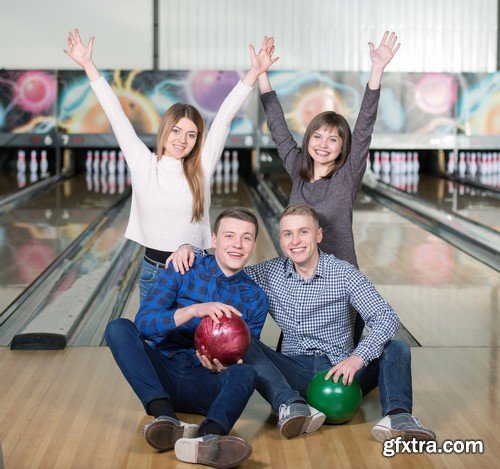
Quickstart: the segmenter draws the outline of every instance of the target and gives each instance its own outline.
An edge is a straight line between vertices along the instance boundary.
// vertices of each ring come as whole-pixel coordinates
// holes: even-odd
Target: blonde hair
[[[291,204],[286,207],[280,216],[279,221],[280,221],[285,217],[291,215],[300,215],[307,216],[311,217],[315,224],[318,229],[320,227],[320,223],[318,214],[314,208],[309,205],[302,203],[298,203],[296,204]]]
[[[170,107],[163,117],[158,130],[156,142],[156,152],[158,163],[163,155],[165,143],[174,126],[184,117],[192,121],[196,126],[198,130],[197,139],[192,151],[182,160],[184,174],[186,178],[192,194],[193,200],[192,215],[191,222],[196,222],[201,220],[203,216],[205,204],[204,191],[204,179],[201,161],[201,153],[203,142],[204,122],[200,114],[196,108],[190,105],[180,103],[176,103]]]

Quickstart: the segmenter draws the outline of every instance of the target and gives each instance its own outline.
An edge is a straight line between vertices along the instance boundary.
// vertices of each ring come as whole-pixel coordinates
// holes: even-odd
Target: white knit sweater
[[[252,91],[251,87],[239,81],[223,102],[209,130],[201,154],[205,183],[205,201],[203,218],[200,222],[191,223],[193,198],[182,168],[182,161],[164,155],[158,164],[156,155],[150,151],[138,137],[124,112],[115,94],[105,79],[101,76],[98,80],[90,83],[111,124],[112,128],[130,169],[132,181],[132,202],[126,237],[146,247],[163,251],[175,251],[181,244],[188,243],[206,248],[211,246],[211,232],[209,216],[210,197],[210,180],[223,151],[232,120]]]

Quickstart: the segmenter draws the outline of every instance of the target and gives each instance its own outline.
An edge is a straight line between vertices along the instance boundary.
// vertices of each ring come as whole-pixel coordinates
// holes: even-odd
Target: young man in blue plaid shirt
[[[325,417],[307,405],[305,399],[308,384],[318,372],[329,370],[325,378],[337,382],[342,375],[343,384],[350,384],[356,376],[364,395],[379,386],[383,417],[373,429],[373,436],[380,441],[400,436],[406,439],[435,439],[435,433],[426,428],[412,414],[411,357],[409,347],[403,342],[391,340],[400,325],[397,315],[378,293],[366,277],[350,264],[318,250],[322,235],[317,214],[311,207],[302,204],[288,206],[280,218],[280,244],[287,258],[276,258],[245,269],[249,276],[259,284],[268,296],[270,313],[283,332],[282,353],[274,351],[255,338],[243,361],[254,366],[258,374],[257,388],[279,416],[278,425],[283,436],[290,438],[315,430],[323,423]],[[370,331],[354,349],[354,319],[351,312],[353,308],[361,314]],[[182,272],[188,269],[193,258],[188,248],[174,255],[175,268]]]
[[[175,448],[175,454],[182,461],[211,465],[215,467],[233,467],[249,457],[252,448],[244,439],[227,435],[245,407],[255,388],[257,375],[253,366],[240,363],[226,367],[216,360],[212,363],[197,354],[194,345],[194,332],[202,317],[209,316],[217,323],[222,316],[240,315],[246,321],[253,339],[258,340],[268,309],[266,294],[242,271],[254,251],[258,229],[257,219],[249,209],[237,207],[221,212],[214,225],[213,244],[216,254],[198,259],[186,275],[179,275],[171,266],[161,272],[135,318],[135,322],[122,318],[109,322],[106,331],[106,340],[120,369],[142,403],[147,413],[156,419],[145,426],[143,430],[147,442],[156,449],[163,451]],[[207,417],[200,426],[179,421],[174,411],[203,414]]]

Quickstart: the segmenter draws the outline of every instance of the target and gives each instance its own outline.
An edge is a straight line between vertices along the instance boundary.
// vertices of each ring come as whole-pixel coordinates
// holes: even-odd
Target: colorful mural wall
[[[454,135],[456,131],[470,135],[500,135],[500,72],[488,74],[402,73],[388,73],[384,75],[375,133],[389,134]],[[30,71],[0,71],[0,133],[47,133],[57,125],[61,131],[70,134],[111,134],[109,124],[82,71],[49,71],[35,70]],[[209,125],[226,96],[241,77],[241,73],[234,71],[177,71],[103,70],[103,74],[112,86],[138,134],[155,134],[162,116],[173,103],[180,101],[195,105]],[[279,97],[291,130],[301,136],[312,117],[324,110],[333,110],[345,116],[353,127],[368,79],[368,73],[275,71],[270,73],[271,82]],[[264,135],[268,132],[256,90],[232,124],[232,135],[255,134],[258,127]]]

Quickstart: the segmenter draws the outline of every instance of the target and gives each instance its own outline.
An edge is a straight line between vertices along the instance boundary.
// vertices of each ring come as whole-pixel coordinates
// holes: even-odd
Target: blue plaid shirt
[[[296,273],[292,261],[288,258],[275,258],[254,266],[246,267],[245,271],[265,292],[269,301],[269,312],[283,332],[282,353],[286,355],[301,355],[326,354],[333,365],[355,354],[362,358],[365,364],[380,356],[387,341],[393,337],[399,326],[398,317],[389,304],[381,297],[367,278],[352,265],[320,251],[319,261],[315,274],[307,281]],[[371,332],[353,349],[353,331],[354,319],[350,307],[356,309],[362,316]]]
[[[247,324],[252,336],[259,338],[268,309],[268,301],[263,291],[242,271],[229,277],[225,276],[216,261],[213,255],[196,259],[191,269],[184,275],[175,272],[171,265],[160,273],[148,296],[143,303],[135,319],[135,324],[143,338],[154,343],[157,349],[168,357],[178,352],[187,352],[194,355],[194,332],[201,319],[194,318],[178,327],[175,325],[174,316],[177,309],[195,304],[211,302],[219,302],[230,305],[242,313],[242,317]]]

